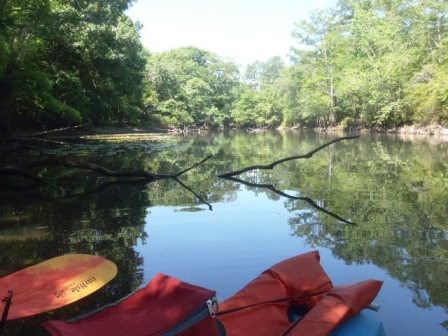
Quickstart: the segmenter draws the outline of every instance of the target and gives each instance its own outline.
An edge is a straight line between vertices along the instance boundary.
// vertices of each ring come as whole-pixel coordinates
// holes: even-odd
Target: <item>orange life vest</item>
[[[383,283],[375,280],[364,281],[350,286],[333,287],[331,281],[319,263],[320,258],[319,253],[315,251],[284,260],[264,272],[227,300],[221,304],[220,311],[214,320],[204,303],[215,295],[214,291],[192,285],[162,274],[157,275],[148,285],[122,301],[89,316],[73,322],[55,321],[47,321],[43,325],[52,335],[65,336],[129,335],[137,336],[162,335],[197,336],[209,336],[226,334],[220,323],[224,324],[228,336],[247,336],[251,335],[264,336],[282,335],[301,336],[326,336],[339,325],[371,303]],[[308,311],[304,317],[294,321],[288,315],[292,306],[299,306]]]
[[[319,263],[320,257],[318,252],[314,251],[285,260],[268,269],[238,292],[220,305],[220,312],[217,316],[225,326],[229,336],[240,336],[255,335],[259,336],[286,335],[327,335],[346,320],[370,304],[377,294],[382,284],[380,281],[370,280],[350,286],[333,288],[331,281]],[[303,318],[297,321],[290,321],[288,314],[291,305],[299,306],[309,311]]]

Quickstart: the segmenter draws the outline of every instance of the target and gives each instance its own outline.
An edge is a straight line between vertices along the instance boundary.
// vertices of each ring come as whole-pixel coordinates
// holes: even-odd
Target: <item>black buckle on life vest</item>
[[[5,303],[5,306],[3,310],[2,317],[0,323],[0,336],[3,334],[5,326],[9,311],[9,309],[12,303],[13,292],[12,290],[8,290],[7,295],[6,297],[2,299],[2,302]]]

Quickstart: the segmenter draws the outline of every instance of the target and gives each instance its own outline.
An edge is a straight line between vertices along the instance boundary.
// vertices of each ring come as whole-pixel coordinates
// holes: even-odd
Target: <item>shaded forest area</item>
[[[132,2],[127,0],[33,0],[3,0],[0,4],[0,138],[6,138],[19,129],[46,129],[87,123],[94,126],[109,125],[132,125],[168,128],[194,128],[306,126],[311,127],[336,125],[388,128],[412,124],[440,124],[448,127],[448,2],[441,0],[389,1],[342,0],[330,10],[313,12],[309,19],[292,26],[296,44],[291,50],[291,63],[287,65],[279,56],[264,62],[255,62],[241,71],[236,64],[210,52],[193,47],[187,47],[156,54],[144,49],[139,38],[140,24],[132,22],[125,12]]]

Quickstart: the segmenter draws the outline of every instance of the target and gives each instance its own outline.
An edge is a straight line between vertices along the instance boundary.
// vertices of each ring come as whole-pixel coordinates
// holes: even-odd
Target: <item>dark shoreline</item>
[[[335,126],[310,128],[304,127],[279,127],[275,129],[261,128],[252,128],[240,129],[250,132],[262,132],[272,130],[293,130],[297,131],[306,130],[314,130],[323,133],[339,133],[378,134],[391,134],[414,135],[418,135],[442,137],[448,137],[448,128],[440,125],[429,125],[425,126],[411,125],[387,129],[381,128],[347,127]],[[98,127],[87,126],[76,128],[70,128],[59,131],[57,130],[49,130],[48,134],[43,134],[39,136],[51,138],[63,138],[68,137],[73,138],[93,135],[136,134],[146,133],[163,134],[200,133],[214,131],[211,129],[198,128],[186,129],[165,129],[150,127],[126,126],[100,126]],[[35,137],[38,131],[33,131],[19,131],[15,134],[20,137]],[[218,129],[219,131],[228,130],[232,130],[233,128],[227,129]]]
[[[303,130],[312,129],[319,132],[336,132],[359,133],[363,134],[368,133],[376,133],[381,134],[385,133],[390,134],[408,134],[425,135],[448,136],[448,128],[440,125],[429,125],[425,126],[411,125],[407,126],[397,127],[388,129],[382,128],[375,128],[353,127],[345,128],[341,126],[317,127],[313,128],[289,127],[279,127],[275,130]],[[95,134],[113,134],[136,133],[173,133],[204,132],[213,131],[213,129],[193,128],[184,130],[180,129],[163,129],[151,127],[126,126],[110,127],[98,127],[86,128],[86,131]],[[260,132],[272,130],[268,128],[247,128],[245,129],[240,129],[252,132]],[[225,130],[239,129],[237,128],[229,128]]]

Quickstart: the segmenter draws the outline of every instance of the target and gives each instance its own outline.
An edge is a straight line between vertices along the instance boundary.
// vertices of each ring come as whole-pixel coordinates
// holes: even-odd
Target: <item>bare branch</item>
[[[48,134],[53,133],[69,130],[74,129],[80,128],[84,127],[88,125],[87,123],[83,124],[74,126],[50,130],[36,133],[30,135],[30,137],[37,137]]]
[[[44,182],[42,179],[28,172],[23,168],[28,168],[42,166],[47,166],[52,165],[69,167],[94,171],[103,176],[121,178],[140,178],[138,181],[132,180],[108,182],[93,190],[67,196],[65,198],[71,198],[100,192],[112,185],[119,183],[130,183],[139,182],[148,183],[163,179],[174,179],[189,191],[193,193],[201,202],[208,205],[211,211],[211,205],[205,201],[190,188],[177,179],[179,176],[195,168],[207,160],[211,158],[211,154],[209,156],[176,174],[155,174],[141,170],[113,170],[97,164],[89,162],[66,158],[50,158],[26,163],[21,166],[15,167],[0,167],[0,176],[11,175],[18,175],[32,180],[36,183],[40,183]],[[0,189],[3,187],[0,184]]]
[[[38,137],[26,136],[21,136],[17,137],[14,137],[7,140],[7,142],[28,142],[41,143],[53,145],[67,145],[67,143],[65,142],[47,139],[42,138]]]
[[[189,171],[190,170],[194,169],[194,168],[208,160],[213,156],[211,154],[199,162],[194,164],[194,165],[172,176],[176,178],[185,173]]]
[[[313,156],[315,153],[328,146],[339,141],[350,139],[355,139],[361,137],[358,135],[354,136],[349,136],[337,138],[320,146],[305,154],[301,155],[297,155],[284,158],[265,165],[255,165],[246,167],[239,170],[219,175],[217,176],[222,178],[226,178],[241,174],[251,170],[260,169],[273,169],[277,165],[284,162],[293,160],[302,159],[307,159]]]
[[[176,177],[173,179],[180,184],[183,187],[190,192],[202,203],[208,206],[209,210],[211,211],[213,210],[212,205],[207,202],[199,195],[193,190],[182,182]]]
[[[49,158],[47,159],[30,162],[23,164],[23,166],[28,168],[33,167],[40,166],[57,165],[76,168],[90,170],[95,171],[104,176],[115,177],[136,177],[143,178],[150,181],[153,181],[158,179],[169,178],[174,177],[171,175],[158,175],[150,173],[145,171],[135,170],[113,170],[97,164],[89,162],[66,158]]]

